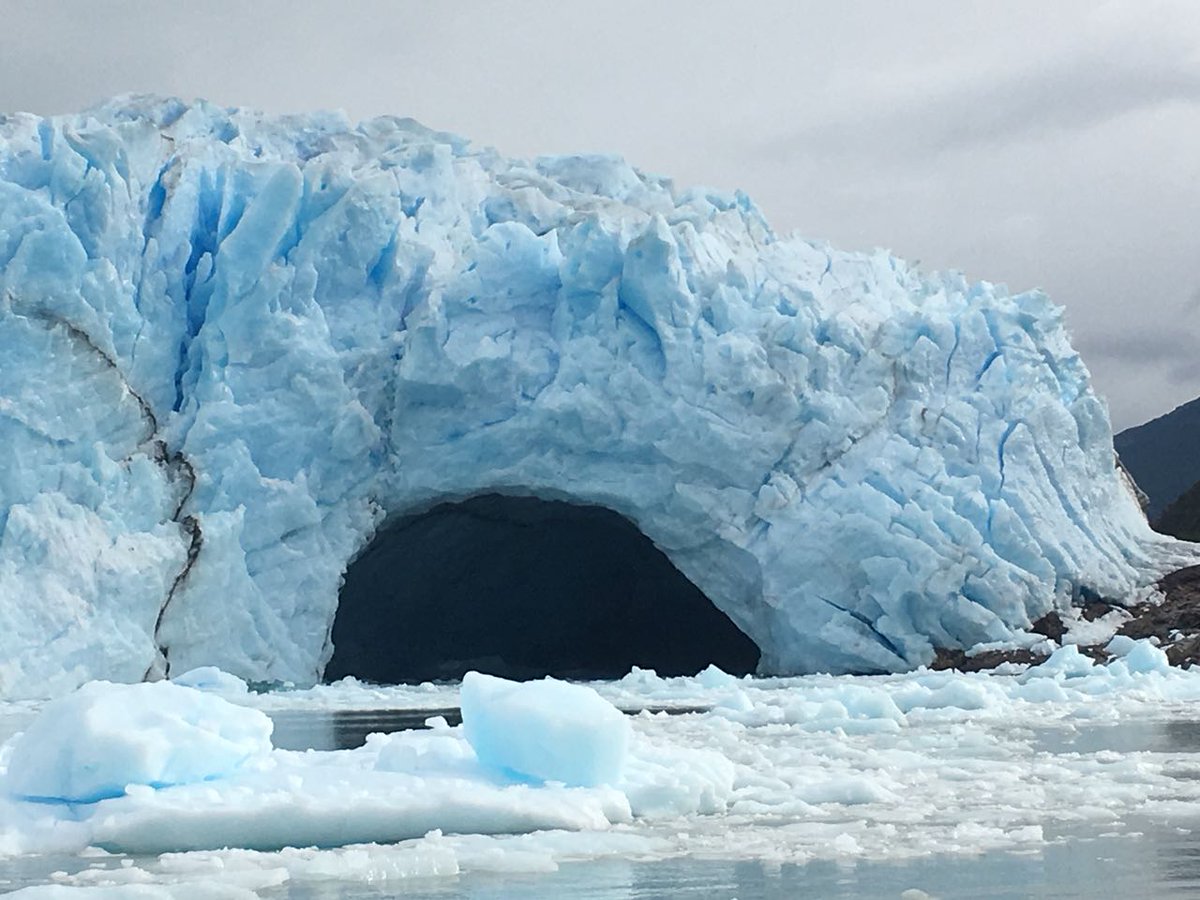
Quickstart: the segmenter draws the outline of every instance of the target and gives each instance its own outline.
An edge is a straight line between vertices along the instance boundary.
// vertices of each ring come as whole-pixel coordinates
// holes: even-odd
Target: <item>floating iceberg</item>
[[[621,712],[590,688],[550,678],[532,682],[516,682],[476,672],[468,672],[462,681],[461,702],[464,732],[480,762],[495,769],[534,779],[584,787],[616,782],[621,777],[632,729]]]
[[[354,126],[338,115],[275,117],[157,98],[125,98],[83,114],[50,119],[18,114],[0,118],[0,592],[0,696],[60,694],[93,677],[130,681],[214,664],[245,679],[314,683],[328,660],[341,575],[386,518],[491,491],[602,505],[628,517],[761,648],[764,673],[904,671],[931,660],[935,649],[1007,639],[1057,603],[1092,594],[1128,597],[1186,555],[1151,532],[1114,468],[1109,419],[1062,327],[1061,312],[1042,295],[919,273],[885,252],[853,254],[774,234],[746,196],[679,189],[609,156],[512,160],[404,119],[382,118]]]
[[[165,787],[203,782],[231,775],[253,760],[270,754],[272,723],[264,713],[232,704],[220,698],[168,682],[129,685],[91,682],[70,695],[52,701],[13,746],[4,783],[9,792],[24,799],[66,803],[93,803],[99,800],[124,796],[131,786]]]

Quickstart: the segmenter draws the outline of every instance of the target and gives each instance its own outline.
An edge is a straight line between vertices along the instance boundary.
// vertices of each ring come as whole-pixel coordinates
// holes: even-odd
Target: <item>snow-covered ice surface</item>
[[[606,155],[513,160],[403,119],[381,118],[354,126],[336,114],[277,117],[143,96],[52,120],[19,114],[0,117],[0,590],[0,697],[59,695],[92,678],[126,681],[213,664],[247,679],[315,684],[328,657],[340,576],[385,518],[489,491],[604,505],[629,518],[762,649],[763,673],[902,671],[930,662],[935,649],[1007,640],[1053,606],[1091,593],[1127,599],[1193,552],[1152,534],[1114,468],[1109,419],[1063,329],[1061,311],[1040,294],[918,272],[885,252],[849,253],[774,233],[747,197],[681,189]]]
[[[1093,665],[1069,647],[1038,670],[972,674],[920,671],[903,675],[737,679],[712,670],[692,678],[663,679],[644,671],[590,687],[617,705],[705,706],[706,713],[636,715],[622,773],[609,784],[586,789],[510,776],[480,766],[462,730],[435,721],[431,730],[372,737],[362,749],[305,753],[273,751],[248,770],[203,783],[161,788],[133,787],[122,797],[66,807],[7,799],[0,805],[0,872],[42,872],[22,883],[47,885],[43,896],[74,896],[74,889],[143,887],[146,896],[193,896],[200,887],[234,896],[311,888],[343,894],[380,889],[430,890],[472,878],[527,877],[525,892],[575,866],[615,860],[652,866],[656,861],[745,862],[771,867],[815,862],[908,864],[931,857],[1009,851],[1041,855],[1081,834],[1136,840],[1145,822],[1185,830],[1196,826],[1200,781],[1194,780],[1200,743],[1182,751],[1155,735],[1194,723],[1200,674],[1171,669],[1150,645],[1133,645],[1109,666]],[[458,687],[370,688],[347,682],[307,691],[243,696],[241,702],[266,711],[457,705]],[[28,726],[36,705],[8,703],[0,710],[0,733]],[[1106,745],[1106,733],[1134,735],[1121,746]],[[0,768],[8,764],[11,742],[0,753]]]

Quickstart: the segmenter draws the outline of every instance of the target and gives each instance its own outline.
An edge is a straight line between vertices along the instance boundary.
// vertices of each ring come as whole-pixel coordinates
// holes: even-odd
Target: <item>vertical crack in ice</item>
[[[98,345],[87,332],[62,316],[44,309],[36,309],[29,312],[30,320],[41,322],[48,330],[61,328],[70,339],[103,361],[119,378],[123,389],[136,403],[148,430],[138,445],[153,441],[154,451],[150,457],[163,469],[172,481],[182,472],[186,485],[169,520],[180,524],[182,532],[189,538],[184,566],[176,575],[158,611],[153,632],[156,659],[147,670],[145,677],[151,678],[161,658],[163,677],[169,674],[168,649],[161,643],[160,630],[165,614],[179,588],[190,574],[203,543],[203,537],[198,519],[192,515],[183,515],[183,511],[195,488],[196,479],[194,467],[181,451],[171,452],[165,442],[159,436],[159,422],[148,402],[131,385],[115,359]],[[6,292],[9,305],[14,308],[18,305],[11,292]]]
[[[166,199],[166,189],[164,178],[175,162],[176,157],[172,154],[159,169],[156,176],[147,193],[147,209],[142,224],[142,237],[143,241],[142,250],[144,254],[152,238],[151,232],[154,226],[159,220],[165,207]],[[164,139],[174,144],[173,139],[163,135]]]
[[[988,538],[991,543],[995,502],[1002,500],[1006,477],[1005,468],[1006,464],[1005,455],[1006,445],[1018,426],[1025,424],[1022,420],[1016,420],[1008,423],[997,446],[997,457],[999,481],[995,496],[989,500],[986,525]]]
[[[193,363],[192,348],[207,319],[208,306],[212,293],[210,284],[215,272],[217,254],[223,237],[221,233],[225,185],[224,174],[219,170],[215,173],[204,173],[197,183],[198,193],[195,199],[194,217],[189,236],[189,254],[183,270],[183,298],[184,328],[179,340],[179,348],[173,380],[175,395],[173,410],[177,412],[183,409],[185,398],[184,380]],[[238,210],[232,218],[241,218]]]
[[[955,318],[953,325],[955,337],[953,345],[947,356],[945,368],[945,386],[948,392],[950,387],[953,361],[961,343],[961,324],[959,320]]]
[[[823,285],[825,278],[832,273],[833,263],[833,258],[832,254],[829,250],[825,250],[826,262],[824,269],[818,279],[818,285]]]
[[[1001,349],[997,348],[987,356],[977,373],[975,378],[976,382],[980,382],[994,362],[1002,357],[1003,353]]]
[[[158,612],[154,626],[153,637],[156,650],[156,657],[145,673],[143,680],[150,680],[156,673],[167,679],[170,674],[170,649],[161,640],[161,628],[167,611],[178,590],[191,573],[203,545],[203,535],[197,518],[192,515],[187,515],[178,520],[183,531],[188,535],[189,541],[184,566],[176,575],[168,592]]]

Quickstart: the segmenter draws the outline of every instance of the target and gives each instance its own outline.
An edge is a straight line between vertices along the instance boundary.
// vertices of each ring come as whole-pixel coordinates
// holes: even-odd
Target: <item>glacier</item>
[[[151,96],[126,96],[75,116],[0,116],[0,629],[0,697],[60,695],[95,677],[131,682],[213,665],[247,679],[314,684],[332,653],[330,637],[343,571],[388,519],[489,492],[604,506],[628,518],[762,650],[762,673],[905,671],[929,662],[936,650],[1011,639],[1047,611],[1093,596],[1128,598],[1195,553],[1152,532],[1115,466],[1109,417],[1064,329],[1062,311],[1041,294],[919,271],[884,251],[852,254],[773,231],[747,196],[681,188],[608,155],[514,160],[403,118],[381,118],[354,125],[338,114],[275,116]]]

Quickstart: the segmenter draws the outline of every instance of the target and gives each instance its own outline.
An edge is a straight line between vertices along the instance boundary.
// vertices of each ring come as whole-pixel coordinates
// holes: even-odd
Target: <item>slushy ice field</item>
[[[735,678],[712,667],[692,677],[664,678],[637,668],[623,679],[582,685],[551,681],[517,683],[471,674],[460,684],[376,687],[349,680],[305,690],[254,693],[213,669],[182,677],[177,684],[94,685],[52,703],[9,702],[0,707],[2,797],[0,808],[0,887],[26,897],[556,896],[795,896],[1100,896],[1111,890],[1156,897],[1163,889],[1142,883],[1165,834],[1186,844],[1200,820],[1200,745],[1190,741],[1200,674],[1172,668],[1153,644],[1117,638],[1118,660],[1100,666],[1067,645],[1039,666],[972,674],[923,670],[898,675]],[[372,736],[355,749],[295,751],[270,745],[271,721],[317,721],[397,709],[429,712],[426,728]],[[1071,888],[1038,892],[1047,872]],[[461,708],[465,724],[451,726],[440,712]],[[968,889],[971,872],[985,885]]]

